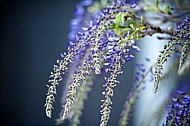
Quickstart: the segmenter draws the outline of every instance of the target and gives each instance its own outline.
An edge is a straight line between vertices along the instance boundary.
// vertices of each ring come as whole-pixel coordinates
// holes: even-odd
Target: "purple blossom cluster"
[[[184,92],[177,90],[178,96],[173,98],[172,99],[172,104],[168,105],[167,108],[166,124],[164,125],[169,126],[189,126],[190,124],[190,95],[185,93],[186,92]]]
[[[178,38],[186,40],[190,39],[190,20],[188,16],[186,14],[186,16],[183,22],[182,22],[178,24],[177,23],[176,29],[176,33],[173,35],[177,38]]]
[[[72,108],[76,108],[74,106],[75,101],[77,101],[78,92],[83,89],[81,85],[86,84],[87,79],[95,74],[100,74],[103,68],[106,73],[109,73],[109,77],[105,77],[105,84],[102,86],[106,88],[102,93],[105,99],[101,100],[102,104],[101,106],[102,110],[100,111],[101,115],[101,125],[106,125],[108,122],[112,102],[111,98],[113,95],[113,88],[120,82],[116,79],[118,75],[123,73],[123,67],[126,62],[134,58],[134,56],[130,52],[131,47],[139,53],[140,49],[136,44],[134,40],[133,36],[130,36],[131,32],[129,30],[127,33],[118,35],[114,30],[112,26],[118,25],[115,20],[118,14],[122,14],[127,13],[130,6],[124,2],[119,1],[113,2],[108,4],[104,9],[101,9],[94,14],[85,13],[84,8],[88,8],[88,6],[92,6],[92,1],[83,1],[77,5],[76,18],[71,21],[71,27],[72,31],[69,36],[70,40],[67,53],[61,53],[62,60],[57,60],[57,65],[54,66],[53,71],[50,76],[49,83],[48,87],[49,87],[47,95],[45,107],[46,107],[46,116],[51,117],[51,112],[53,108],[53,103],[55,99],[54,95],[56,94],[56,87],[62,79],[62,77],[68,70],[71,75],[71,80],[67,84],[63,103],[62,110],[59,121],[62,121],[70,117],[70,115]],[[79,28],[84,25],[86,27]],[[88,24],[85,22],[89,22]]]
[[[105,83],[103,84],[104,90],[101,94],[105,97],[101,101],[101,108],[100,112],[101,116],[100,123],[101,126],[107,126],[111,112],[112,98],[114,94],[114,89],[120,82],[117,77],[123,73],[124,67],[127,62],[135,58],[131,53],[131,48],[137,52],[141,51],[136,42],[140,38],[145,36],[140,36],[150,28],[156,32],[160,33],[164,32],[160,28],[149,26],[142,16],[135,15],[133,11],[136,7],[136,1],[129,1],[134,5],[130,5],[124,0],[122,1],[118,0],[110,2],[109,0],[105,2],[101,1],[96,3],[91,0],[86,0],[79,3],[76,7],[75,18],[70,23],[71,27],[71,31],[68,36],[69,40],[69,45],[66,53],[60,53],[61,57],[54,66],[49,78],[49,82],[45,105],[47,117],[51,118],[52,114],[53,104],[55,100],[56,90],[56,86],[62,81],[64,73],[68,73],[68,76],[62,100],[62,109],[57,123],[62,123],[65,119],[69,119],[72,125],[78,125],[80,122],[79,118],[81,116],[85,101],[93,83],[93,76],[106,73],[104,77]],[[187,15],[183,22],[182,22],[177,25],[175,33],[173,33],[171,39],[164,47],[163,51],[161,51],[156,64],[154,64],[155,69],[154,76],[154,92],[156,93],[158,89],[158,84],[161,78],[163,70],[163,65],[172,54],[177,52],[180,53],[179,69],[182,67],[187,58],[189,52],[190,42],[190,20]],[[190,96],[182,92],[178,91],[180,96],[172,99],[173,104],[169,105],[167,110],[168,114],[166,121],[166,125],[180,125],[184,124],[185,126],[189,125],[190,119]],[[136,65],[140,71],[135,74],[135,85],[130,93],[122,113],[121,125],[126,125],[133,105],[137,97],[140,90],[145,89],[142,85],[145,81],[145,77],[150,73],[151,78],[150,81],[153,81],[153,71],[152,67],[148,70],[146,70],[144,64],[137,63]],[[140,12],[141,8],[136,9]]]
[[[179,69],[181,69],[186,59],[189,52],[190,44],[190,40],[189,42],[190,36],[190,20],[188,16],[186,16],[184,20],[176,26],[176,31],[172,34],[171,38],[168,42],[164,47],[163,51],[160,51],[160,55],[158,56],[157,63],[155,66],[155,70],[154,77],[155,77],[154,82],[154,93],[156,93],[158,89],[158,85],[163,72],[163,65],[166,61],[167,63],[168,58],[172,56],[172,54],[180,53],[179,65]]]
[[[68,35],[68,39],[71,41],[75,41],[76,39],[76,33],[81,30],[82,30],[82,27],[87,26],[88,26],[89,22],[91,21],[93,17],[92,18],[92,14],[91,14],[86,11],[85,12],[85,8],[87,8],[93,4],[92,0],[84,0],[86,1],[82,1],[76,5],[76,10],[74,14],[75,19],[74,17],[70,22],[70,28],[71,30],[69,34]]]
[[[183,22],[178,24],[176,30],[177,33],[176,34],[177,39],[180,39],[180,43],[179,43],[182,47],[180,56],[180,60],[179,69],[182,68],[183,64],[184,64],[187,57],[190,46],[190,40],[189,42],[190,38],[190,20],[188,16],[187,15]]]

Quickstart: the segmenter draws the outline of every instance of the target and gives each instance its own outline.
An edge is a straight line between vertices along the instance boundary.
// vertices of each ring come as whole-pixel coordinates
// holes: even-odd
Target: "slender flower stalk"
[[[115,86],[116,88],[116,84],[120,82],[118,81],[117,80],[117,76],[123,72],[121,66],[120,60],[121,60],[119,56],[117,56],[116,59],[115,63],[113,65],[114,68],[113,69],[110,74],[111,74],[109,78],[105,78],[106,82],[107,81],[105,85],[102,86],[105,87],[105,91],[102,92],[103,96],[104,94],[105,99],[100,101],[102,102],[102,105],[101,106],[102,110],[100,112],[102,116],[101,117],[101,122],[100,126],[106,126],[108,122],[111,110],[111,106],[112,102],[111,98],[113,95],[113,90]]]
[[[70,121],[72,126],[76,126],[80,124],[80,118],[82,114],[82,111],[84,107],[84,102],[87,98],[88,95],[87,95],[90,90],[91,90],[92,83],[92,79],[89,75],[89,77],[87,77],[87,81],[82,83],[80,90],[78,92],[77,97],[74,104],[77,104],[75,105],[74,105],[72,109],[69,117],[67,118],[72,121]]]
[[[143,84],[147,83],[145,82],[148,81],[152,82],[153,80],[153,66],[155,65],[151,65],[151,66],[147,71],[145,68],[144,64],[138,63],[136,63],[136,66],[138,70],[137,71],[135,75],[134,84],[133,84],[129,93],[127,96],[127,98],[123,107],[123,109],[121,113],[119,122],[119,126],[126,126],[129,122],[131,115],[132,109],[133,111],[133,106],[135,102],[140,96],[138,95],[140,91],[144,90],[146,87],[147,86]],[[149,60],[150,59],[146,58],[146,61],[149,62]],[[148,76],[149,74],[149,78]]]

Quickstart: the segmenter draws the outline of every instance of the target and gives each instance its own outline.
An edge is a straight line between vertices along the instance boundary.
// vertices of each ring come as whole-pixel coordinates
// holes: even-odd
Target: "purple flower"
[[[131,32],[117,34],[113,26],[119,25],[116,22],[116,18],[120,16],[117,15],[128,13],[128,10],[125,8],[130,8],[129,5],[124,2],[119,1],[113,2],[103,9],[99,8],[92,8],[95,6],[91,1],[83,1],[76,6],[76,10],[75,15],[77,17],[70,22],[72,31],[69,35],[69,45],[67,53],[61,54],[62,59],[57,61],[57,65],[54,66],[54,70],[50,76],[50,83],[47,95],[46,104],[46,113],[48,117],[51,117],[52,106],[56,92],[56,87],[62,79],[64,74],[69,71],[69,75],[64,96],[62,103],[63,103],[62,108],[60,119],[57,122],[61,122],[68,118],[73,118],[75,112],[81,111],[84,102],[82,102],[80,107],[75,107],[74,103],[80,99],[81,97],[78,95],[80,91],[87,90],[86,87],[89,87],[87,81],[88,80],[92,80],[94,74],[101,74],[103,68],[109,75],[109,77],[105,77],[105,84],[102,86],[106,89],[102,93],[104,96],[101,107],[103,109],[100,111],[101,115],[101,125],[105,125],[108,123],[111,105],[112,103],[111,97],[113,96],[113,89],[119,82],[117,79],[118,75],[123,73],[123,68],[124,64],[135,57],[130,53],[130,49],[133,49],[139,53],[140,49],[135,42]],[[84,97],[81,101],[85,101],[88,92],[85,92]],[[91,8],[95,9],[94,11],[90,11]],[[136,6],[130,6],[134,8]],[[118,20],[124,20],[124,16],[123,19]],[[74,123],[78,124],[79,122]]]
[[[171,40],[164,46],[164,50],[159,52],[161,53],[158,57],[157,62],[155,66],[155,70],[154,77],[155,77],[154,82],[154,93],[156,93],[158,89],[158,85],[162,74],[163,72],[163,65],[166,61],[167,63],[168,58],[171,57],[171,53],[172,55],[174,51],[176,54],[180,52],[179,66],[179,70],[181,69],[187,58],[189,50],[190,44],[190,40],[189,42],[190,36],[189,30],[190,28],[190,20],[187,15],[186,18],[181,23],[177,24],[176,28],[176,32],[173,33],[171,37]]]
[[[178,94],[176,97],[172,98],[172,102],[171,104],[167,106],[167,109],[166,124],[164,125],[169,126],[183,126],[181,125],[185,126],[189,126],[190,124],[190,94],[188,94],[184,92],[178,90],[177,92]]]
[[[190,25],[190,20],[188,16],[186,16],[183,22],[182,22],[178,24],[177,23],[176,30],[177,33],[175,34],[177,38],[180,38],[186,40],[190,39],[190,32],[189,34],[190,30],[190,26],[189,23]]]

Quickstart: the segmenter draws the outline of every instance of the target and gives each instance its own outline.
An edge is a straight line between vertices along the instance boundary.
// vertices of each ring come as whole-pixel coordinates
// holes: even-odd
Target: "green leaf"
[[[155,7],[156,11],[160,12],[159,4],[159,0],[156,0],[156,2]]]
[[[169,5],[165,5],[167,6],[164,6],[164,10],[166,13],[171,15],[171,13]]]
[[[159,7],[159,0],[156,0],[156,7],[159,8],[158,5]]]
[[[130,23],[131,24],[135,25],[137,22],[135,20],[130,17],[128,17],[126,22],[130,27]]]
[[[144,20],[142,14],[140,17],[140,23],[143,24],[144,24]]]
[[[115,24],[119,26],[123,26],[124,25],[126,13],[122,12],[120,14],[119,12],[116,16],[115,21],[114,19]]]

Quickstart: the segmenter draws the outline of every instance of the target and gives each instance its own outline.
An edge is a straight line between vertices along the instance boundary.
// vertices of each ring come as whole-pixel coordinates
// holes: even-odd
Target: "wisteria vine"
[[[156,1],[152,8],[152,6],[135,2],[135,4],[130,4],[124,1],[111,1],[107,0],[97,1],[86,0],[79,3],[76,7],[75,19],[71,20],[71,31],[69,35],[69,45],[67,51],[68,52],[60,53],[61,59],[58,59],[56,65],[54,65],[53,70],[50,75],[49,78],[48,90],[46,96],[45,109],[47,117],[51,118],[52,114],[53,104],[55,100],[56,90],[57,85],[62,81],[64,75],[68,73],[68,79],[66,83],[66,86],[62,100],[62,110],[59,119],[57,119],[57,124],[62,123],[65,119],[69,119],[71,121],[71,125],[79,125],[80,121],[80,117],[82,114],[82,110],[84,107],[84,103],[88,96],[88,92],[91,90],[93,83],[93,78],[97,75],[104,73],[106,73],[105,79],[105,83],[102,85],[105,90],[101,92],[104,97],[101,101],[101,108],[100,115],[101,113],[100,126],[107,126],[110,116],[112,103],[112,98],[114,94],[114,89],[120,82],[117,77],[124,72],[125,64],[136,57],[130,52],[133,50],[139,53],[141,50],[138,45],[137,41],[147,36],[151,36],[156,33],[167,34],[170,36],[167,44],[162,48],[164,48],[162,52],[161,50],[156,63],[152,65],[150,69],[145,74],[145,70],[141,69],[143,65],[138,66],[141,72],[136,77],[135,83],[137,84],[135,88],[132,89],[128,98],[121,117],[120,124],[122,126],[127,124],[129,114],[135,101],[141,86],[146,76],[151,72],[151,80],[153,80],[154,86],[153,92],[157,93],[160,81],[162,80],[163,66],[165,62],[167,62],[168,58],[176,55],[179,59],[179,72],[184,66],[190,62],[188,57],[190,45],[190,20],[187,12],[184,21],[178,22],[181,17],[173,18],[172,11],[168,5],[163,9],[160,8],[159,0]],[[176,30],[170,29],[163,29],[150,23],[144,15],[146,11],[159,14],[163,16],[164,20],[176,23],[177,22]],[[175,115],[173,114],[171,119],[170,114],[167,118],[167,125],[169,120],[173,121]],[[184,95],[185,99],[183,100],[189,99],[189,95]],[[189,121],[190,115],[186,114],[187,119],[185,120]],[[138,79],[138,76],[141,76],[141,80]],[[168,17],[172,17],[170,21]],[[189,102],[187,107],[189,110]],[[159,20],[163,22],[163,19]],[[172,111],[176,108],[175,106]]]

